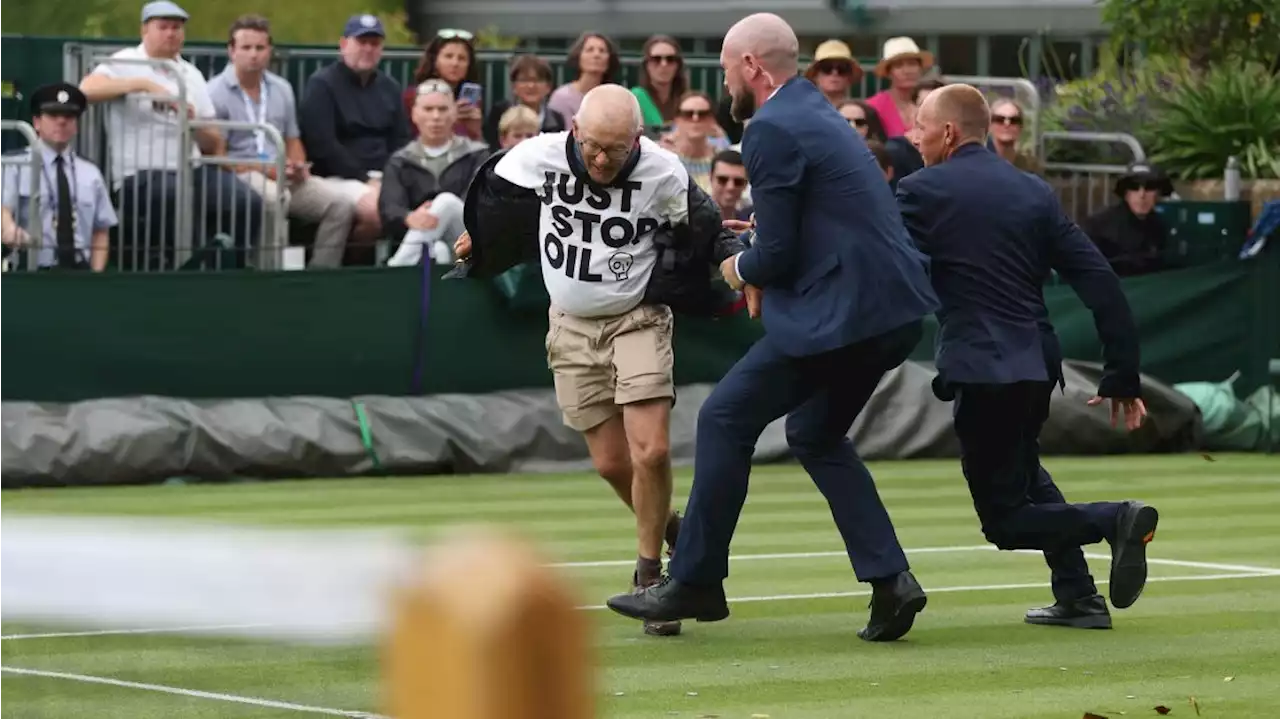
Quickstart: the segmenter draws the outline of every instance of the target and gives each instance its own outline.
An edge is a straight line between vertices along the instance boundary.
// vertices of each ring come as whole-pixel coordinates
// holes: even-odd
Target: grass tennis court
[[[1162,524],[1150,551],[1152,581],[1133,609],[1113,612],[1115,629],[1108,632],[1023,625],[1023,610],[1050,602],[1047,572],[1038,556],[985,549],[956,461],[877,463],[872,469],[930,604],[904,642],[868,645],[854,635],[866,620],[867,588],[855,582],[823,499],[797,465],[758,468],[738,532],[727,590],[733,615],[721,624],[686,623],[684,636],[667,639],[642,636],[638,624],[594,608],[601,715],[611,717],[698,717],[794,719],[826,717],[1079,718],[1087,711],[1109,717],[1155,717],[1160,705],[1176,716],[1280,717],[1280,456],[1193,455],[1048,460],[1047,465],[1071,500],[1140,498],[1159,507]],[[377,479],[5,492],[2,513],[98,514],[200,518],[247,524],[343,528],[370,526],[406,528],[425,538],[445,524],[489,521],[517,526],[539,542],[554,561],[587,564],[566,569],[578,582],[583,605],[597,605],[626,586],[634,556],[632,520],[601,480],[586,474]],[[162,634],[10,638],[68,629],[4,623],[3,666],[72,676],[3,675],[3,716],[17,718],[161,719],[352,716],[379,711],[377,648],[322,648]],[[1095,576],[1105,580],[1107,546],[1090,548]],[[680,508],[692,475],[682,469],[676,474]],[[90,677],[147,685],[143,687],[90,683]]]

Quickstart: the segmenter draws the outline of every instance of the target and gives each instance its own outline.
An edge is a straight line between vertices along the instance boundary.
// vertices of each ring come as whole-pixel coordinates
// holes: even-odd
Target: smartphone
[[[463,82],[459,88],[457,95],[457,100],[461,102],[465,102],[478,107],[482,105],[483,95],[483,90],[482,86],[476,83],[468,82]]]

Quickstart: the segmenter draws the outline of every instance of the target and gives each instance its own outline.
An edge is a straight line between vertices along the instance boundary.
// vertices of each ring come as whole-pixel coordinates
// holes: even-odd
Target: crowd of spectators
[[[184,111],[191,120],[218,119],[272,125],[284,139],[284,177],[278,176],[275,144],[253,130],[193,126],[192,153],[198,157],[226,155],[231,164],[195,164],[192,175],[197,237],[231,236],[242,249],[261,243],[263,207],[280,203],[291,219],[313,226],[310,267],[373,263],[374,240],[389,240],[388,264],[452,263],[450,238],[461,232],[461,200],[472,175],[488,155],[539,133],[568,130],[585,93],[600,84],[620,82],[622,64],[617,45],[605,35],[585,32],[566,53],[568,82],[554,88],[551,64],[534,54],[515,54],[507,63],[508,94],[485,103],[473,34],[463,29],[441,29],[426,42],[411,85],[405,88],[381,70],[386,30],[375,15],[353,15],[341,30],[338,61],[317,71],[306,81],[299,104],[288,81],[268,70],[273,44],[269,20],[260,16],[242,16],[230,27],[227,39],[229,63],[221,73],[207,79],[181,55],[187,13],[171,1],[163,0],[143,6],[141,44],[117,53],[93,69],[79,84],[90,103],[105,103],[113,188],[123,225],[140,226],[149,237],[172,237],[179,158],[176,116]],[[727,219],[750,216],[749,177],[738,149],[743,127],[729,118],[727,102],[692,88],[678,41],[657,34],[644,43],[637,84],[631,89],[641,106],[647,133],[680,157],[693,179],[715,199]],[[820,44],[804,73],[867,143],[891,186],[923,165],[909,138],[920,102],[941,83],[933,55],[907,36],[888,39],[872,72],[888,86],[865,101],[852,95],[866,73],[845,42],[834,38]],[[1023,110],[1014,99],[993,102],[990,148],[1024,170],[1039,172],[1042,167],[1021,149]],[[179,94],[177,81],[147,59],[167,59],[180,68],[187,108],[155,99]]]

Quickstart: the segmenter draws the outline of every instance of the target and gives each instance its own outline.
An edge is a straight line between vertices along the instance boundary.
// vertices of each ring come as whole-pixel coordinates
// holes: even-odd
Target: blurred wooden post
[[[528,546],[504,537],[484,533],[447,542],[431,550],[421,580],[397,592],[386,654],[387,714],[395,719],[594,719],[593,665],[590,659],[589,622],[560,578]]]

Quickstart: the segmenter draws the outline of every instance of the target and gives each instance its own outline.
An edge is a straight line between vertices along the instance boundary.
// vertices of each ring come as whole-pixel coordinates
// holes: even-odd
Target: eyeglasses
[[[842,76],[848,76],[853,74],[853,68],[850,63],[839,61],[823,61],[817,64],[817,72],[821,74],[836,74]]]
[[[580,140],[579,145],[583,155],[583,158],[589,160],[597,157],[603,153],[610,162],[615,163],[621,162],[629,156],[635,143],[624,146],[619,145],[606,147],[589,140]]]
[[[722,176],[718,175],[713,178],[715,183],[722,185],[730,184],[735,187],[739,188],[747,186],[747,182],[746,178],[733,176]]]
[[[676,55],[649,55],[646,60],[652,64],[662,65],[663,64],[678,64],[680,61],[680,56]]]
[[[680,117],[684,119],[696,121],[701,119],[704,117],[710,117],[713,112],[709,109],[685,109],[681,108],[679,112]]]
[[[1021,116],[993,115],[992,118],[992,124],[1000,124],[1014,126],[1020,126],[1023,124],[1023,120]]]
[[[858,127],[859,128],[867,126],[868,122],[866,118],[858,118],[848,119],[849,124],[854,127]]]
[[[468,42],[474,40],[474,35],[469,31],[462,29],[441,29],[436,34],[437,37],[443,39],[460,39]]]

